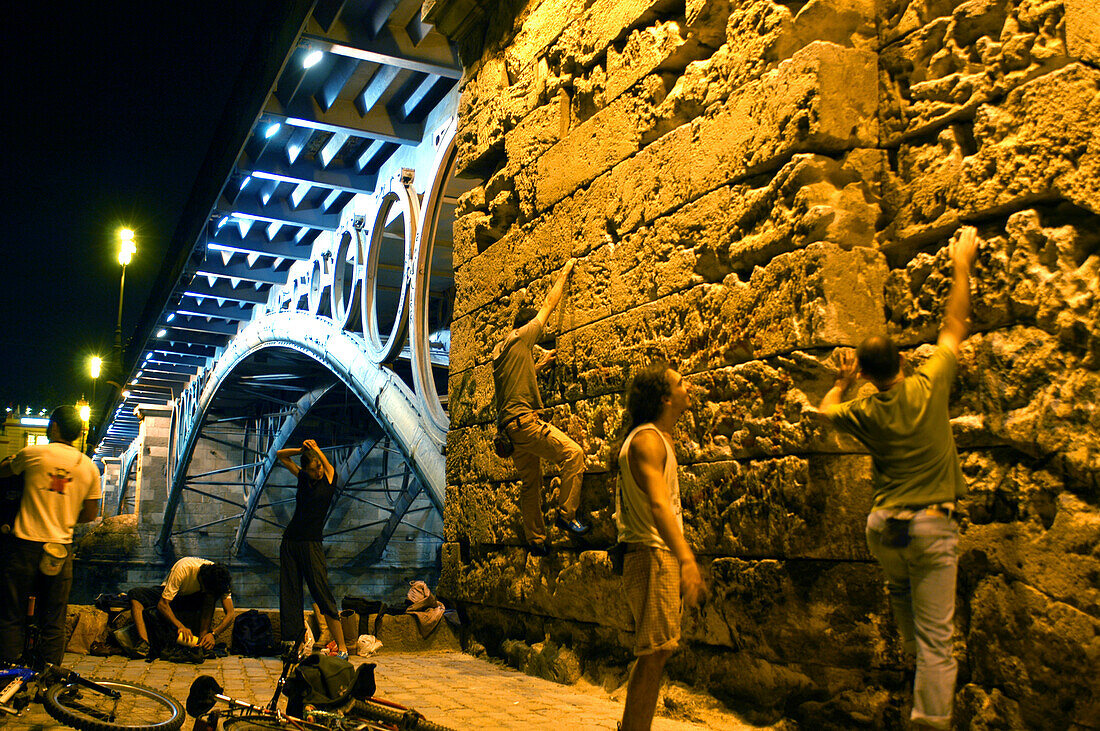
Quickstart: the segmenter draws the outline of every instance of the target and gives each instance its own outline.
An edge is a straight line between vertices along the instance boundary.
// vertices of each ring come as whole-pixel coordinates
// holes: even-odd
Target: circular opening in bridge
[[[454,213],[458,197],[472,187],[474,182],[453,178],[457,149],[455,143],[456,121],[452,120],[439,136],[433,181],[426,193],[414,258],[415,272],[412,297],[411,338],[413,354],[413,373],[416,390],[428,416],[440,435],[445,435],[449,425],[447,406],[449,359],[454,300],[453,253],[453,235]]]
[[[315,259],[311,262],[308,304],[310,313],[327,317],[331,314],[328,288],[330,279],[327,275],[331,265],[327,266],[323,259]]]
[[[359,264],[363,257],[361,232],[353,223],[339,232],[334,263],[335,270],[331,295],[331,307],[334,321],[344,329],[358,330],[361,318],[357,316],[360,311],[360,289]]]
[[[362,294],[362,322],[368,356],[376,363],[391,362],[397,358],[404,343],[404,334],[408,316],[407,293],[409,282],[407,266],[412,255],[414,234],[417,222],[418,200],[414,192],[410,192],[404,183],[394,180],[389,190],[380,199],[370,230],[366,253],[365,278]]]

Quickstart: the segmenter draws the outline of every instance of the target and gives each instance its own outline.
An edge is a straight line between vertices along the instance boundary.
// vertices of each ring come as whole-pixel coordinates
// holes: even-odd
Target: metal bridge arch
[[[175,411],[169,462],[168,496],[157,546],[163,551],[167,548],[187,477],[186,469],[200,434],[200,428],[221,386],[241,363],[261,350],[272,348],[286,348],[305,354],[322,365],[342,382],[362,403],[397,445],[437,510],[442,511],[445,489],[445,462],[440,443],[419,412],[416,394],[389,368],[372,361],[366,354],[362,337],[344,330],[330,319],[307,314],[283,312],[253,321],[229,343],[220,358],[188,387],[180,398]]]

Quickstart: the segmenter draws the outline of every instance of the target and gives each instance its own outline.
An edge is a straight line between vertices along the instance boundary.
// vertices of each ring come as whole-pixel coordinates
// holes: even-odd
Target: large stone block
[[[1066,47],[1070,56],[1087,62],[1095,66],[1100,66],[1100,6],[1090,0],[1064,0]]]
[[[568,26],[577,22],[579,18],[585,10],[587,4],[582,0],[542,0],[528,4],[518,19],[518,31],[508,44],[505,52],[505,56],[510,74],[519,76],[539,59]]]
[[[962,3],[948,15],[937,18],[917,31],[883,49],[881,56],[883,142],[894,146],[904,137],[922,133],[962,117],[969,118],[981,103],[994,103],[1019,86],[1070,62],[1063,34],[1063,8],[1061,3],[1038,3],[1031,0],[1017,0],[1013,2]]]
[[[655,83],[651,85],[641,85],[641,94],[623,96],[582,123],[539,157],[530,172],[535,181],[537,210],[545,210],[637,151],[660,118],[652,107],[660,102],[664,92],[663,83],[659,78],[651,77]],[[659,95],[655,99],[651,90]]]
[[[684,615],[684,637],[691,641],[739,649],[772,662],[799,662],[809,650],[819,661],[858,667],[895,660],[896,647],[884,633],[885,594],[877,567],[870,565],[768,560],[760,561],[720,558],[702,565],[712,594],[705,605]],[[557,552],[538,560],[521,548],[510,548],[465,558],[460,550],[446,551],[442,583],[448,595],[472,604],[532,612],[554,618],[593,623],[621,631],[633,631],[633,621],[621,595],[621,578],[613,574],[604,551]]]
[[[1095,670],[1100,664],[1100,620],[1063,602],[1057,601],[1026,584],[995,575],[985,579],[974,588],[967,639],[972,678],[979,686],[999,688],[1008,698],[1016,700],[1026,728],[1059,728],[1086,727],[1095,723],[1100,682]]]
[[[1027,83],[1009,94],[999,106],[982,105],[976,113],[972,133],[961,125],[942,131],[935,142],[903,144],[898,153],[897,177],[888,196],[898,213],[887,235],[902,242],[916,244],[947,235],[964,218],[990,216],[1061,197],[1094,213],[1100,213],[1100,194],[1097,184],[1100,174],[1100,141],[1096,121],[1100,112],[1100,71],[1076,63]]]
[[[804,48],[759,79],[738,89],[713,115],[694,119],[661,137],[592,183],[586,195],[591,198],[618,232],[627,232],[722,186],[782,166],[792,154],[803,151],[838,151],[877,144],[875,55],[818,41]],[[679,103],[672,94],[662,106],[672,106]]]
[[[865,517],[871,501],[869,457],[845,456],[805,458],[790,456],[772,460],[695,464],[683,470],[680,485],[685,518],[685,535],[692,544],[706,554],[758,558],[774,556],[865,561],[870,560],[864,536]]]
[[[675,3],[668,0],[591,0],[581,18],[565,28],[547,54],[555,66],[566,69],[585,69],[601,58],[609,46],[628,34],[634,28],[647,26],[664,15],[675,16]]]
[[[604,71],[605,77],[603,94],[605,103],[613,101],[648,75],[666,71],[679,71],[685,68],[689,62],[703,53],[696,38],[686,37],[680,25],[673,20],[631,32],[621,47],[614,45],[608,47]]]

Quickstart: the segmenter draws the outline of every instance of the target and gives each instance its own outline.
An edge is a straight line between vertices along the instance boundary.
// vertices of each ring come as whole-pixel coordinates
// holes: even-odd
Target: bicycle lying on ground
[[[178,700],[160,691],[141,685],[127,682],[88,679],[71,670],[48,663],[44,664],[26,660],[35,657],[34,646],[37,640],[37,632],[34,623],[34,597],[30,598],[28,610],[29,623],[25,643],[24,664],[0,664],[0,712],[11,715],[20,715],[31,702],[40,701],[49,715],[61,723],[82,731],[177,731],[185,719],[184,707]]]
[[[298,665],[310,662],[299,657],[300,642],[283,655],[283,668],[271,700],[263,707],[227,696],[215,678],[207,675],[200,676],[192,683],[186,704],[187,713],[197,720],[193,731],[217,731],[219,721],[225,731],[276,731],[287,729],[308,731],[453,731],[446,727],[429,721],[417,711],[375,696],[374,664],[361,664],[341,681],[322,682],[328,689],[319,691],[306,688]],[[287,711],[278,709],[278,701],[284,694],[287,698]],[[215,708],[219,702],[226,704],[224,712]]]

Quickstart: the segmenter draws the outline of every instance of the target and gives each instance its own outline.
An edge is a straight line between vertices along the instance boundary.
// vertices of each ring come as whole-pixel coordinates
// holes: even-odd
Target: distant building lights
[[[322,60],[323,56],[323,52],[320,50],[311,50],[304,58],[302,62],[303,68],[310,68]]]
[[[162,328],[157,331],[156,336],[156,337],[160,338],[165,336],[167,334],[167,330]]]
[[[273,137],[278,132],[281,127],[281,123],[277,122],[272,122],[274,123],[269,124],[264,133],[265,139],[269,139]]]
[[[220,230],[223,227],[229,222],[230,218],[229,216],[223,216],[219,221],[216,228]]]
[[[271,125],[265,133],[265,137],[269,138],[275,134],[278,130],[280,125],[277,123]],[[241,181],[239,189],[242,190],[251,182],[253,176],[249,175]]]
[[[130,395],[130,391],[128,390],[124,390],[121,395],[123,399],[129,399]]]
[[[33,426],[44,427],[49,425],[49,418],[25,417],[20,418],[20,425],[25,426]]]

